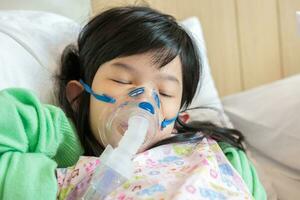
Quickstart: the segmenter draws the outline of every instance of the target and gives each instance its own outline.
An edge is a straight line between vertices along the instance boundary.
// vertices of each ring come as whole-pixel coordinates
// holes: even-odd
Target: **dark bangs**
[[[186,106],[190,104],[195,93],[199,79],[199,71],[200,69],[198,53],[190,37],[176,21],[172,16],[164,14],[147,7],[122,7],[108,10],[93,18],[83,29],[78,40],[78,46],[81,70],[81,76],[88,84],[92,83],[95,73],[102,64],[116,58],[121,57],[145,53],[153,53],[153,64],[160,68],[172,61],[175,57],[179,55],[182,63],[183,81],[183,92],[181,107]]]
[[[83,79],[87,84],[91,85],[98,68],[105,63],[115,58],[140,54],[145,53],[152,53],[153,59],[153,64],[159,68],[164,66],[173,60],[176,56],[180,57],[182,68],[183,91],[181,103],[181,108],[184,109],[191,103],[196,91],[198,85],[201,67],[199,55],[195,46],[191,38],[172,16],[160,12],[148,7],[130,6],[126,7],[119,7],[110,9],[94,17],[88,24],[84,26],[78,38],[77,45],[71,45],[64,50],[61,61],[62,65],[61,71],[58,77],[59,83],[59,90],[58,95],[60,104],[66,113],[74,122],[80,140],[85,150],[85,155],[100,155],[104,148],[98,143],[91,130],[89,125],[90,97],[89,93],[83,92],[70,103],[67,99],[65,89],[69,81]],[[78,99],[78,104],[77,109],[72,109],[72,103]]]

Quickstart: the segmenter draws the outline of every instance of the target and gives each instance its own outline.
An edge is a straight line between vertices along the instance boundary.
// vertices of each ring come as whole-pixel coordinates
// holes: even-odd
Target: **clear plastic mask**
[[[109,95],[103,94],[97,94],[86,84],[81,80],[79,81],[83,86],[86,92],[90,93],[93,97],[100,101],[108,103],[107,106],[103,108],[102,112],[99,114],[98,133],[100,137],[102,144],[106,146],[106,145],[110,144],[112,147],[116,147],[127,129],[128,125],[128,120],[133,116],[139,116],[143,117],[147,119],[149,123],[149,127],[146,135],[145,140],[141,148],[148,146],[151,142],[154,136],[167,126],[172,123],[176,120],[177,116],[170,119],[164,119],[162,115],[160,101],[158,93],[156,90],[147,90],[143,87],[134,88],[125,95],[117,100]]]
[[[135,116],[141,116],[145,118],[149,121],[149,126],[143,146],[146,146],[150,144],[153,138],[160,130],[160,124],[162,120],[162,115],[160,109],[160,104],[158,96],[156,90],[146,93],[143,88],[137,88],[124,97],[119,98],[117,102],[106,107],[100,115],[109,116],[105,119],[101,118],[103,119],[98,123],[98,132],[101,140],[103,144],[109,144],[116,147],[127,129],[128,129],[128,121],[130,117]],[[134,94],[135,91],[138,94]]]

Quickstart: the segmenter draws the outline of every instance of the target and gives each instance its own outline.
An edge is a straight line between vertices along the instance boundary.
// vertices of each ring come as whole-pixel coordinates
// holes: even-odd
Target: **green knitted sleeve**
[[[220,146],[227,158],[233,166],[238,172],[241,176],[248,187],[249,190],[252,194],[255,200],[266,200],[267,196],[264,188],[260,181],[257,173],[255,168],[251,162],[247,157],[244,151],[243,151],[223,142],[218,143]]]
[[[54,106],[46,105],[41,104],[37,98],[33,94],[26,90],[22,89],[13,89],[0,90],[0,199],[7,199],[11,200],[18,199],[28,200],[37,199],[52,200],[56,199],[57,183],[55,172],[57,165],[64,166],[68,166],[74,164],[78,159],[82,151],[80,144],[70,123],[63,112],[58,108]]]

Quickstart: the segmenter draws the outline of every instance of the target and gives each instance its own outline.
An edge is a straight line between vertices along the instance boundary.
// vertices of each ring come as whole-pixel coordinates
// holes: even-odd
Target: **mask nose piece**
[[[157,92],[153,91],[152,95],[156,104],[159,109],[160,109],[160,100],[158,95]]]
[[[141,102],[138,104],[139,108],[140,108],[149,112],[152,114],[154,114],[155,113],[154,108],[149,102],[144,102],[146,101],[142,102]]]
[[[129,92],[128,95],[131,97],[136,97],[144,93],[145,92],[145,88],[143,87],[139,87],[141,88],[137,88]]]
[[[143,101],[139,103],[138,106],[140,108],[151,113],[151,114],[155,114],[155,110],[153,106],[150,102],[146,101]],[[143,94],[145,93],[145,89],[144,87],[141,87],[137,88],[129,92],[128,95],[131,97],[138,97]],[[152,98],[154,98],[156,104],[158,104],[158,107],[160,107],[159,103],[156,102],[160,101],[159,100],[158,96],[155,96],[156,93],[152,93]]]

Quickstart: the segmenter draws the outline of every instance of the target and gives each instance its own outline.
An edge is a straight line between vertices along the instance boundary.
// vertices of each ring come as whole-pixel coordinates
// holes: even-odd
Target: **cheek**
[[[100,126],[104,125],[103,124],[103,122],[106,116],[105,117],[103,112],[102,112],[105,107],[104,103],[101,102],[96,100],[95,98],[91,97],[90,104],[90,108],[89,121],[91,129],[91,130],[93,134],[97,140],[97,141],[103,145],[100,138],[100,134],[98,130]]]
[[[160,100],[162,101],[162,110],[161,110],[164,117],[166,119],[174,118],[177,114],[178,116],[179,109],[180,111],[181,95],[179,99],[179,97],[172,99],[168,99],[168,98]]]
[[[161,136],[162,138],[166,138],[170,136],[173,131],[174,127],[174,123],[173,123],[169,125],[161,131]]]
[[[176,99],[175,101],[175,99],[171,101],[171,99],[169,102],[165,101],[163,106],[162,107],[162,112],[164,119],[169,119],[173,118],[177,116],[180,108],[180,104],[181,100],[180,98]],[[169,125],[162,130],[158,130],[157,134],[155,136],[154,142],[156,142],[166,138],[170,137],[172,132],[173,131],[175,122],[173,122],[173,123]]]
[[[171,136],[171,134],[173,130],[174,126],[174,124],[172,124],[168,126],[162,131],[157,131],[157,132],[153,138],[152,139],[148,146],[143,149],[144,151],[147,147],[148,148],[160,141],[165,140],[163,139],[170,138]]]

